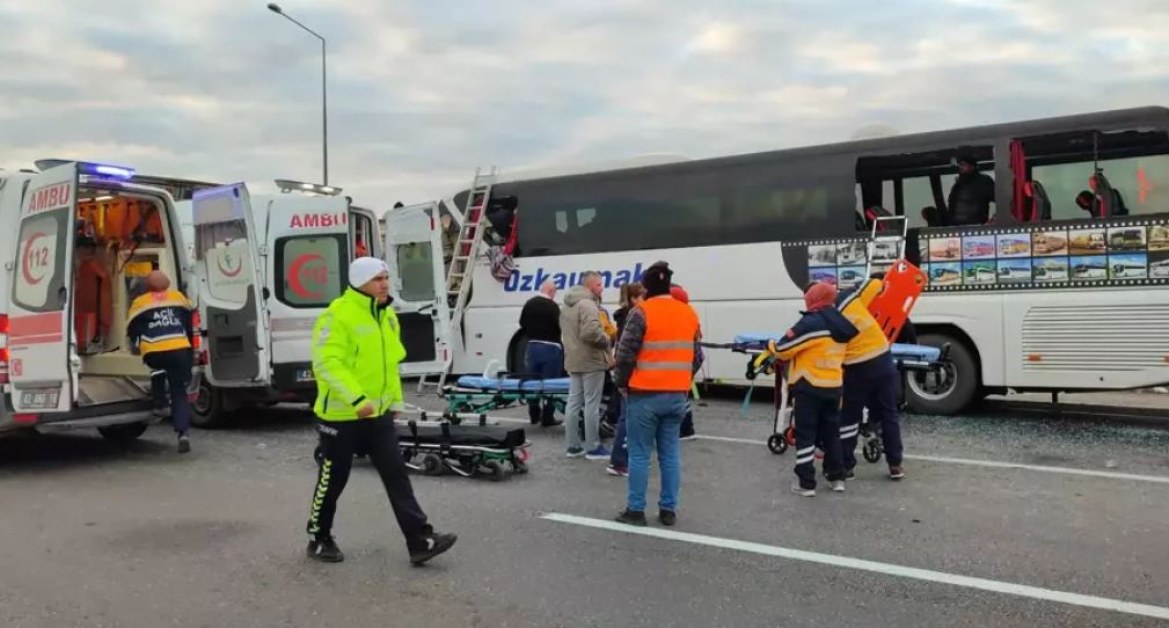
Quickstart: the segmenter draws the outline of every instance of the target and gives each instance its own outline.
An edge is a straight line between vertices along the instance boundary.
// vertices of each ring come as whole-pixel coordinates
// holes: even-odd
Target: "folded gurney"
[[[460,413],[480,414],[531,401],[552,401],[556,409],[563,414],[566,409],[570,378],[564,377],[543,379],[536,375],[524,374],[500,374],[494,378],[488,375],[499,362],[492,360],[483,375],[464,375],[459,377],[454,385],[444,386],[440,395],[446,399],[448,406],[444,416],[457,421]]]
[[[411,419],[399,433],[399,446],[407,466],[428,475],[440,475],[448,469],[462,476],[486,475],[496,482],[507,477],[504,465],[510,465],[514,473],[526,473],[527,447],[529,446],[524,429],[485,425],[441,423],[422,423]]]
[[[568,394],[570,379],[566,377],[547,379],[526,379],[518,377],[505,377],[493,378],[481,376],[464,375],[457,379],[457,389],[469,390],[479,392],[516,392],[562,394]]]

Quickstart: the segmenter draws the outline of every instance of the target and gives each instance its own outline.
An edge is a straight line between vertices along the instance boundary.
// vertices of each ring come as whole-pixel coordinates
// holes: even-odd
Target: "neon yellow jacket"
[[[373,403],[376,412],[369,418],[376,418],[402,407],[403,397],[398,365],[407,355],[400,338],[400,327],[396,314],[388,305],[378,306],[372,298],[350,288],[331,303],[315,324],[311,354],[314,375],[318,389],[314,411],[323,421],[358,421],[357,409],[366,402]]]

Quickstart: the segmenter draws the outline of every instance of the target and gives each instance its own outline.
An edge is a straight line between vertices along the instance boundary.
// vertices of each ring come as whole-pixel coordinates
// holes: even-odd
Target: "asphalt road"
[[[684,443],[682,503],[676,528],[629,529],[609,522],[624,504],[624,480],[605,475],[604,463],[564,459],[562,429],[528,429],[533,445],[532,473],[498,484],[476,479],[415,477],[415,489],[436,526],[461,535],[455,548],[426,567],[412,569],[375,472],[359,460],[341,503],[335,532],[348,560],[336,566],[307,561],[303,528],[314,478],[312,422],[300,409],[275,408],[226,430],[194,432],[193,454],[177,456],[167,426],[155,426],[131,449],[119,449],[88,433],[0,440],[0,625],[7,627],[482,626],[1169,626],[1169,429],[1000,416],[906,418],[907,480],[897,484],[883,477],[884,465],[863,463],[846,493],[803,498],[790,494],[792,455],[772,456],[761,443],[770,432],[765,403],[757,402],[745,419],[735,401],[715,401],[696,410],[701,440]],[[440,400],[415,401],[434,409]]]

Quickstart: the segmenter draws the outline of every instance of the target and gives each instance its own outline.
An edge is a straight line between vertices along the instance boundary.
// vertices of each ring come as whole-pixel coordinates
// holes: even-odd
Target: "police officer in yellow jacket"
[[[837,299],[837,308],[860,332],[847,344],[844,361],[844,386],[840,433],[845,474],[849,480],[853,477],[856,464],[855,450],[864,409],[869,408],[869,421],[881,424],[884,451],[891,479],[899,480],[904,477],[902,462],[903,450],[897,411],[899,376],[888,339],[869,310],[869,305],[883,288],[882,274],[877,274],[857,288],[840,294]]]
[[[826,283],[813,283],[805,293],[806,310],[801,318],[785,335],[783,339],[769,343],[769,350],[781,361],[788,363],[786,378],[793,397],[796,438],[796,458],[795,473],[799,481],[792,486],[792,492],[802,496],[814,496],[816,486],[814,462],[817,443],[824,451],[824,474],[835,492],[844,491],[844,471],[841,458],[839,413],[843,381],[843,364],[846,344],[858,334],[857,330],[834,306],[836,287]]]
[[[170,280],[164,273],[155,270],[146,277],[147,291],[133,301],[129,310],[127,332],[132,346],[137,349],[146,365],[152,370],[151,385],[155,415],[165,416],[168,405],[173,426],[178,438],[178,453],[190,452],[189,433],[191,413],[187,392],[191,377],[193,363],[192,348],[193,342],[192,305],[180,291],[170,289]],[[168,404],[167,397],[168,388],[170,400]]]
[[[400,528],[405,537],[411,562],[418,565],[448,550],[458,538],[452,534],[436,534],[416,500],[399,447],[393,418],[404,402],[398,364],[406,357],[397,316],[390,306],[388,266],[377,258],[361,257],[350,265],[348,279],[351,287],[333,301],[315,324],[311,354],[318,392],[314,410],[318,420],[322,456],[307,529],[311,538],[306,551],[311,558],[328,562],[342,562],[343,555],[331,535],[337,500],[347,484],[356,447],[360,444],[379,473]]]

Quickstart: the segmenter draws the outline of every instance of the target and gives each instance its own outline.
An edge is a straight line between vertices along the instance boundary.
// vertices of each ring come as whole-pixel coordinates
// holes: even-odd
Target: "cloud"
[[[864,127],[892,126],[902,133],[1163,102],[1169,87],[1169,50],[1159,40],[1169,29],[1169,5],[1162,0],[1116,0],[1105,7],[1086,0],[893,0],[886,3],[734,0],[718,5],[692,0],[562,0],[462,3],[355,0],[284,1],[283,9],[328,38],[330,179],[366,207],[433,199],[466,184],[478,165],[511,169],[604,161],[653,153],[676,153],[699,157],[847,139]],[[104,0],[101,11],[79,12],[60,3],[0,1],[0,22],[9,27],[1,43],[0,166],[16,169],[48,156],[119,161],[151,173],[267,186],[273,178],[320,180],[320,51],[317,40],[255,1],[205,0],[195,3]]]

